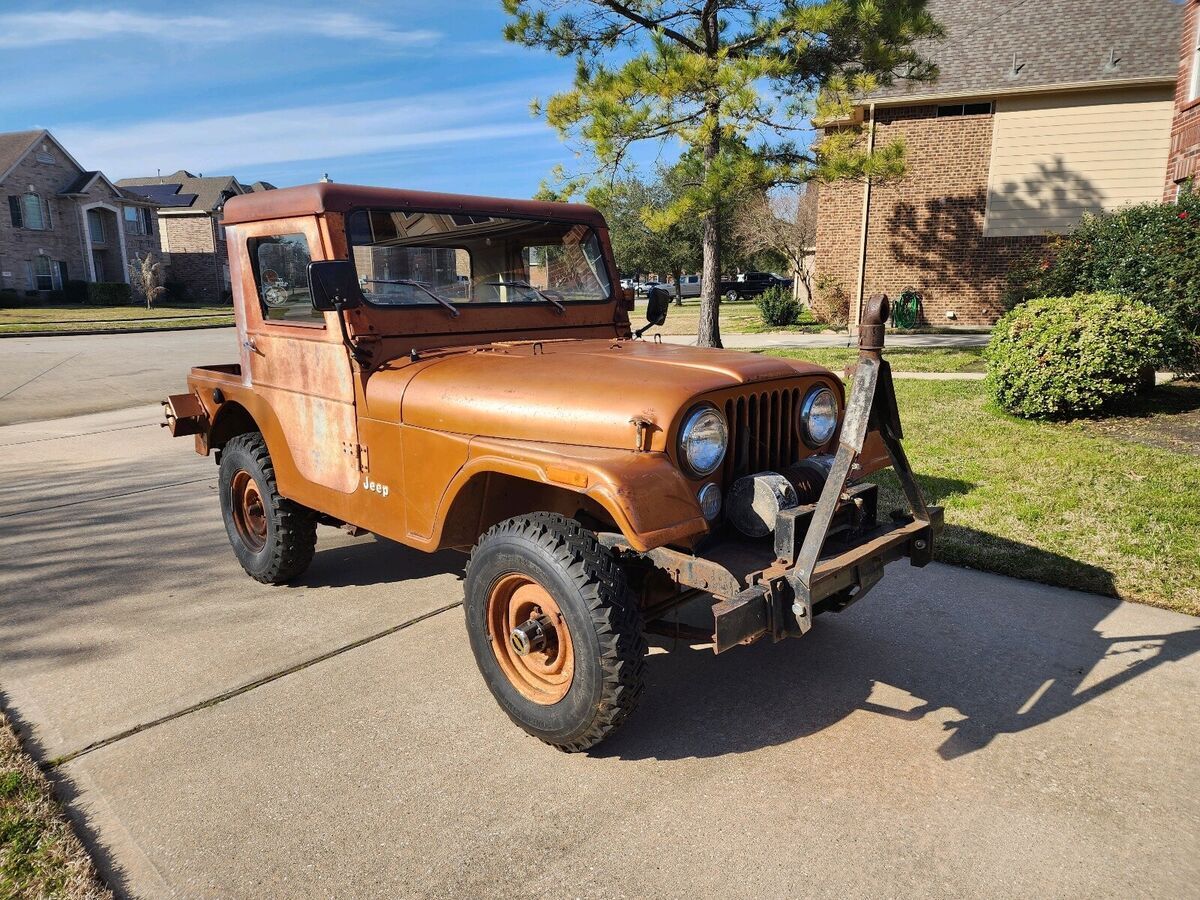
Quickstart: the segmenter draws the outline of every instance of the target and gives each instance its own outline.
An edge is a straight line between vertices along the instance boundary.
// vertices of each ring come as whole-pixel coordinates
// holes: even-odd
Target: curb
[[[141,328],[83,330],[36,331],[14,332],[0,332],[0,339],[9,338],[49,337],[148,333],[155,332],[202,330],[218,328],[234,328],[234,323],[213,324],[185,325],[156,328],[149,327]]]

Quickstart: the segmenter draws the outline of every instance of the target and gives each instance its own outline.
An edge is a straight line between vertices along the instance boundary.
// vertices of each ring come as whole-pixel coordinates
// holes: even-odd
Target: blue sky
[[[8,0],[0,8],[0,132],[48,127],[84,167],[100,169],[112,178],[170,173],[180,168],[201,174],[234,174],[244,181],[267,180],[282,186],[314,181],[327,171],[335,181],[513,196],[531,195],[556,163],[572,166],[573,153],[545,123],[530,116],[529,103],[570,85],[572,62],[503,42],[499,0],[350,0],[322,2],[128,0],[56,2]]]

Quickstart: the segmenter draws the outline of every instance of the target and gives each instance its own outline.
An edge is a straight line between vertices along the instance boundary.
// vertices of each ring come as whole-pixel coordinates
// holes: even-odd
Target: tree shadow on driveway
[[[936,751],[946,762],[987,747],[998,735],[1020,732],[1062,716],[1167,662],[1181,660],[1200,650],[1200,625],[1176,631],[1182,617],[1147,609],[1141,617],[1164,624],[1145,633],[1123,634],[1104,622],[1122,603],[1116,600],[940,565],[919,572],[898,561],[869,596],[841,614],[821,615],[807,636],[774,644],[767,638],[714,659],[711,648],[655,638],[661,649],[647,658],[648,688],[639,713],[595,753],[625,759],[682,759],[740,753],[790,742],[819,732],[862,710],[914,722],[943,710],[948,734]],[[685,611],[682,619],[701,624],[708,608],[699,602]],[[903,703],[880,702],[879,697],[903,698]],[[1128,661],[1118,670],[1114,656]]]

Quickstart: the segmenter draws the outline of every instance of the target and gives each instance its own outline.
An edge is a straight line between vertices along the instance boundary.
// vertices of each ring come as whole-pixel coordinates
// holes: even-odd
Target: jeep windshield
[[[568,303],[608,301],[611,297],[611,283],[598,239],[590,227],[580,223],[440,212],[360,210],[348,216],[347,229],[352,257],[363,296],[368,303],[379,306],[437,305],[440,300],[457,306],[475,304],[553,304],[557,309]]]

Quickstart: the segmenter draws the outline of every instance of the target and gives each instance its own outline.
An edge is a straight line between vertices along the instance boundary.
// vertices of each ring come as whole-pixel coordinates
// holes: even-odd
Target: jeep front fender
[[[632,547],[641,551],[703,535],[709,529],[688,481],[665,454],[527,442],[479,438],[472,439],[468,459],[448,486],[441,503],[438,517],[439,532],[460,490],[476,476],[492,472],[549,485],[586,496],[601,506],[612,518]]]

